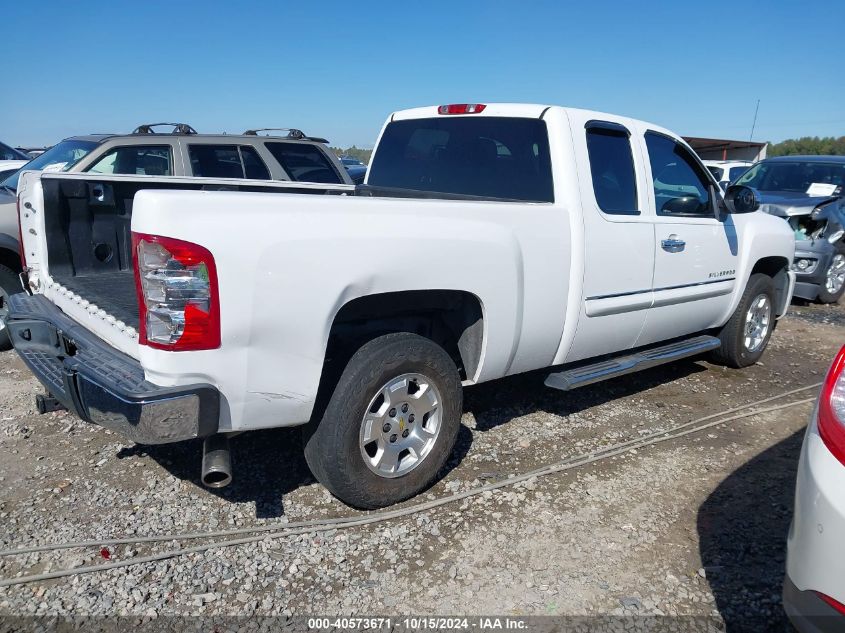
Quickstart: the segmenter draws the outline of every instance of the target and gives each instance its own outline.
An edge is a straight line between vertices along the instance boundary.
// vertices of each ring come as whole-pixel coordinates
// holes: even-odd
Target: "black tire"
[[[824,280],[820,285],[818,297],[817,296],[819,302],[825,304],[837,303],[845,293],[845,283],[835,292],[830,292],[826,287]],[[834,255],[829,266],[829,270],[834,264],[834,258],[838,255],[845,257],[845,244],[841,240],[834,245]],[[824,274],[827,275],[828,271],[827,269]]]
[[[775,310],[776,306],[774,284],[772,278],[764,274],[753,274],[750,278],[736,310],[720,332],[721,347],[713,352],[712,356],[714,361],[735,368],[747,367],[757,362],[765,351],[776,324]],[[768,329],[760,345],[751,351],[746,345],[746,327],[748,323],[748,315],[752,302],[761,295],[766,295],[769,301],[770,311]]]
[[[314,476],[336,497],[350,506],[361,509],[373,509],[388,506],[412,497],[431,485],[446,462],[454,446],[459,429],[462,410],[462,386],[456,365],[441,347],[426,338],[411,333],[395,333],[381,336],[366,343],[354,353],[336,383],[326,406],[304,430],[304,448],[306,460]],[[405,374],[422,374],[435,386],[440,395],[439,414],[439,432],[424,458],[406,473],[390,478],[376,474],[365,462],[359,437],[367,410],[373,400],[390,381]]]
[[[18,275],[12,270],[5,266],[0,265],[0,290],[3,290],[0,294],[0,301],[3,301],[3,295],[8,296],[22,292],[21,284]],[[7,328],[3,327],[0,331],[0,351],[6,351],[12,349],[12,344]]]

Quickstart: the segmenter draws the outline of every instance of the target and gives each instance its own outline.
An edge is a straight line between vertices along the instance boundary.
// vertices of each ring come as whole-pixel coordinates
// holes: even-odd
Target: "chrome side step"
[[[695,355],[719,348],[721,344],[718,338],[706,335],[701,335],[692,338],[642,350],[602,361],[550,374],[544,382],[547,387],[566,391],[612,378]]]

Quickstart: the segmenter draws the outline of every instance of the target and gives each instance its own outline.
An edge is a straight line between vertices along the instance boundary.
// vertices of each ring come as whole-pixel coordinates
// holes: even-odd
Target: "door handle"
[[[684,250],[686,244],[684,240],[678,238],[678,236],[672,233],[668,238],[661,241],[661,247],[666,251],[672,253],[680,252]]]

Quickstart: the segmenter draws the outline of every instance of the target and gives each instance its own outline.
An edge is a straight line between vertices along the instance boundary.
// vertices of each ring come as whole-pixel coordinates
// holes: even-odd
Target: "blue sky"
[[[184,120],[203,132],[241,132],[248,127],[297,127],[343,146],[371,147],[386,115],[396,109],[440,103],[509,101],[550,103],[602,110],[649,120],[685,135],[748,138],[757,99],[762,100],[754,139],[776,141],[801,135],[845,135],[845,71],[841,36],[845,13],[843,0],[663,2],[559,2],[435,1],[282,1],[272,2],[39,0],[3,3],[5,84],[0,104],[0,140],[17,145],[51,144],[68,135],[95,132],[126,132],[143,122]]]

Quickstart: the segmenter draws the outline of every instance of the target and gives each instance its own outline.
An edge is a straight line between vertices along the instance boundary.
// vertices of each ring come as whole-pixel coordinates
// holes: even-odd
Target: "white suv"
[[[727,186],[738,178],[754,164],[752,161],[726,161],[704,160],[703,163],[716,179],[723,190],[727,190]]]

